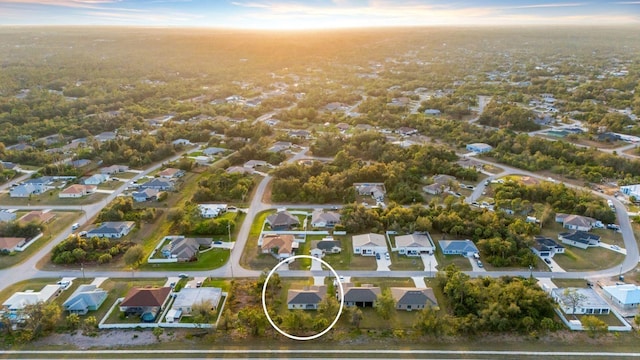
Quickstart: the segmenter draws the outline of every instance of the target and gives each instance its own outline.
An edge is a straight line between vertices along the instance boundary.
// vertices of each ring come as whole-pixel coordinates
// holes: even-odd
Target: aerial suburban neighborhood
[[[195,36],[162,29],[75,32],[64,27],[46,36],[28,28],[0,29],[3,67],[0,94],[0,228],[0,348],[65,346],[86,350],[85,339],[95,338],[97,349],[110,333],[123,340],[103,344],[105,348],[188,343],[199,349],[206,341],[232,346],[252,339],[277,343],[281,333],[304,337],[320,333],[331,341],[404,345],[411,339],[426,344],[435,338],[449,345],[470,338],[513,336],[514,341],[564,341],[571,336],[586,342],[598,338],[607,349],[634,341],[640,325],[640,276],[638,240],[640,233],[640,98],[639,35],[616,28],[599,33],[583,29],[449,31],[393,29],[383,36],[372,31],[345,34],[343,42],[327,45],[338,34],[328,33],[312,38],[289,32],[265,42],[252,33],[203,34],[216,48],[200,48]]]

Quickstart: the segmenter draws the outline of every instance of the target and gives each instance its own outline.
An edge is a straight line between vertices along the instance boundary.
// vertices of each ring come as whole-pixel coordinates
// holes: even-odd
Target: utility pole
[[[82,277],[84,280],[85,278],[84,265],[82,261],[81,265]]]

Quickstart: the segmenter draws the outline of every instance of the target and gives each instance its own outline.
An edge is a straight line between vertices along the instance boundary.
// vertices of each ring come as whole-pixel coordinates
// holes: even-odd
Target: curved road
[[[581,279],[587,278],[616,276],[620,273],[628,272],[637,266],[640,255],[627,213],[624,207],[617,199],[594,191],[594,194],[612,200],[615,205],[627,254],[623,262],[615,267],[599,271],[561,272],[497,271],[465,272],[472,276],[520,276],[527,277],[531,275],[543,278],[551,277]],[[239,231],[234,248],[231,252],[230,261],[220,268],[213,270],[189,272],[193,276],[230,277],[256,277],[262,272],[244,268],[239,263],[246,244],[254,218],[262,211],[277,208],[278,204],[267,204],[262,201],[265,191],[272,177],[267,175],[259,183],[254,194],[245,219]],[[0,291],[13,283],[35,277],[77,277],[81,275],[80,269],[60,271],[45,271],[36,269],[36,263],[50,252],[53,247],[69,235],[70,230],[65,230],[30,258],[13,268],[0,270]],[[340,275],[356,277],[426,277],[435,276],[436,272],[418,271],[340,271]],[[88,277],[145,277],[174,276],[180,272],[139,271],[134,273],[130,271],[86,271]],[[479,162],[503,168],[504,171],[495,177],[513,174],[520,174],[546,180],[543,176],[530,172],[477,158]],[[123,185],[107,198],[100,202],[83,207],[87,215],[85,219],[93,217],[110,201],[127,187]],[[330,271],[283,271],[279,274],[284,277],[317,276],[331,276]],[[285,205],[290,208],[328,208],[336,205]],[[306,158],[306,148],[287,161],[292,162]],[[158,164],[137,175],[136,179],[153,171],[162,165]],[[473,196],[479,196],[484,189],[484,181],[476,187]],[[585,188],[569,184],[564,184],[569,187],[583,189]],[[61,208],[78,210],[78,207],[59,207]],[[181,154],[173,158],[179,158]],[[31,208],[43,208],[40,206]]]

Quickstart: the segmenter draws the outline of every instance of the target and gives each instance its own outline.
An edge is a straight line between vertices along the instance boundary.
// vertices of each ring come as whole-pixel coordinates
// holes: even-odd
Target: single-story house
[[[88,185],[74,184],[59,192],[59,198],[80,198],[92,194],[96,191],[97,187],[94,185]]]
[[[433,195],[438,195],[450,189],[450,183],[448,178],[451,178],[451,181],[455,181],[455,177],[450,176],[446,175],[437,175],[433,177],[434,181],[432,184],[427,185],[422,188],[424,192]]]
[[[140,185],[139,188],[140,190],[149,189],[154,189],[162,191],[172,191],[175,189],[174,184],[170,179],[162,178],[155,178],[145,183]]]
[[[266,223],[270,225],[271,229],[275,231],[289,230],[292,228],[300,225],[299,219],[295,216],[286,211],[280,211],[271,215],[266,218]]]
[[[379,253],[382,254],[388,251],[387,244],[385,236],[380,234],[368,233],[369,234],[353,235],[352,239],[354,254],[357,254],[365,256],[374,256]]]
[[[440,240],[439,244],[443,254],[448,255],[455,255],[472,256],[480,252],[472,241],[467,239],[468,240]]]
[[[437,109],[426,109],[424,112],[425,116],[426,115],[438,116],[441,115],[441,111]]]
[[[171,307],[172,310],[179,311],[182,316],[191,316],[194,305],[201,304],[204,302],[210,302],[214,310],[217,309],[222,296],[222,289],[215,287],[201,287],[197,288],[183,288],[175,295],[175,299]]]
[[[301,290],[297,289],[288,289],[287,304],[289,310],[297,309],[310,310],[317,310],[320,303],[327,295],[327,286],[312,286]]]
[[[600,236],[590,233],[583,231],[575,230],[570,232],[560,233],[557,238],[564,244],[572,245],[573,246],[584,249],[588,248],[590,246],[597,246],[600,241]]]
[[[160,288],[134,288],[130,289],[126,296],[119,305],[120,311],[125,313],[127,315],[140,315],[143,322],[154,322],[157,316],[165,305],[171,292],[171,287],[162,287]]]
[[[604,286],[603,289],[604,293],[616,304],[625,309],[636,309],[640,304],[640,286],[633,284],[623,284],[619,285]]]
[[[611,309],[608,303],[603,299],[591,288],[556,288],[551,291],[552,297],[559,305],[565,314],[587,314],[592,315],[609,314]],[[576,298],[579,297],[579,301],[576,301],[572,298]],[[571,294],[575,292],[575,296]]]
[[[150,188],[147,188],[140,191],[133,192],[132,195],[134,201],[137,202],[143,202],[148,201],[157,200],[159,195],[162,192],[158,190]]]
[[[198,204],[198,208],[200,212],[200,216],[203,218],[215,218],[219,216],[227,211],[228,205],[226,204]]]
[[[590,231],[596,222],[596,220],[590,217],[585,217],[585,216],[565,214],[561,213],[557,213],[555,218],[555,222],[562,223],[564,228],[571,230]]]
[[[32,195],[40,194],[45,191],[32,184],[20,184],[10,189],[9,193],[11,198],[26,198]]]
[[[244,167],[238,166],[232,166],[228,168],[225,171],[230,174],[238,173],[241,174],[253,174],[254,172],[255,171],[251,168]]]
[[[189,145],[193,144],[187,139],[184,139],[180,138],[182,139],[177,139],[173,141],[172,140],[172,145]]]
[[[350,283],[347,283],[342,285],[345,291],[344,296],[344,305],[348,307],[373,307],[379,295],[381,295],[381,289],[370,284],[364,284],[360,287],[354,287],[354,285]]]
[[[212,244],[212,238],[195,238],[175,237],[170,242],[161,249],[162,255],[166,258],[174,258],[180,261],[192,261],[197,259],[199,253],[200,247],[206,247],[210,248]]]
[[[70,165],[75,168],[80,168],[89,165],[91,162],[91,160],[85,159],[77,159],[79,160],[75,160],[69,161],[65,164]]]
[[[104,222],[98,227],[88,231],[86,236],[90,238],[94,236],[98,237],[111,238],[121,238],[127,235],[135,226],[135,222],[131,221],[126,221],[122,222]]]
[[[305,130],[290,130],[288,134],[290,137],[294,138],[305,139],[309,139],[311,135],[311,134],[309,131]]]
[[[474,152],[479,154],[489,152],[493,149],[493,147],[485,143],[474,143],[470,144],[466,144],[466,149],[469,151]]]
[[[25,244],[27,239],[23,237],[0,237],[0,250],[14,251],[17,248],[21,247]]]
[[[407,136],[414,135],[418,133],[418,130],[414,128],[408,127],[401,127],[395,130],[396,133],[401,135],[402,136]]]
[[[392,296],[396,303],[396,309],[409,311],[416,310],[420,310],[426,307],[437,306],[437,300],[433,291],[431,288],[416,288],[392,287],[390,289]]]
[[[41,224],[46,224],[52,220],[57,216],[49,210],[33,210],[23,216],[17,220],[22,223],[26,223],[35,222]]]
[[[333,227],[340,223],[340,214],[336,212],[330,211],[325,212],[322,210],[315,210],[312,214],[311,223],[312,227]]]
[[[268,162],[260,160],[250,160],[246,162],[245,162],[243,166],[244,167],[250,169],[254,169],[259,166],[262,167],[269,167],[270,165]]]
[[[275,255],[279,259],[285,259],[294,255],[295,249],[298,249],[298,244],[295,240],[294,235],[284,234],[267,234],[262,237],[262,242],[261,247],[262,253],[270,253]]]
[[[177,178],[181,177],[185,175],[185,173],[183,170],[172,168],[168,168],[163,170],[158,173],[158,176],[162,178],[169,179]]]
[[[80,315],[84,315],[88,313],[88,311],[94,311],[98,309],[107,298],[107,292],[95,285],[85,284],[79,286],[75,292],[63,303],[63,309],[71,313],[75,313]]]
[[[351,127],[349,124],[343,123],[339,123],[336,126],[341,132],[345,132],[349,130]]]
[[[16,163],[10,162],[0,161],[0,164],[4,169],[9,170],[21,171],[19,164],[14,164]]]
[[[534,236],[534,244],[531,248],[532,252],[538,256],[544,258],[552,258],[556,253],[565,253],[565,248],[554,240],[546,237],[540,236]]]
[[[279,152],[290,149],[292,147],[292,143],[290,142],[278,141],[271,146],[268,151],[271,152]]]
[[[418,234],[417,232],[413,234],[397,236],[395,238],[396,247],[399,253],[408,256],[419,256],[422,254],[433,254],[435,251],[435,246],[431,237],[429,233]]]
[[[640,200],[640,184],[636,184],[632,185],[620,186],[620,191],[624,194],[630,197],[632,196],[636,198],[636,200]]]
[[[105,142],[111,140],[115,140],[117,136],[118,135],[114,132],[103,132],[94,136],[94,139],[100,142]]]
[[[202,153],[207,156],[213,156],[226,151],[227,149],[216,147],[209,147],[203,150],[202,149]]]
[[[384,198],[386,193],[386,189],[383,183],[355,183],[354,185],[358,194],[362,196],[371,196],[375,200],[380,202],[384,201]]]
[[[83,184],[88,185],[98,185],[103,183],[109,180],[110,176],[107,174],[95,174],[83,180],[82,181]]]
[[[63,287],[60,285],[46,285],[38,292],[32,290],[28,290],[15,293],[5,301],[2,305],[4,311],[9,314],[12,322],[19,322],[23,320],[21,312],[27,305],[31,305],[43,302],[43,303],[47,303],[62,292]]]
[[[16,215],[14,211],[12,211],[0,210],[0,222],[8,222],[13,221],[16,219]]]
[[[128,171],[129,167],[125,165],[110,165],[112,166],[104,167],[100,168],[99,170],[101,174],[111,175]]]

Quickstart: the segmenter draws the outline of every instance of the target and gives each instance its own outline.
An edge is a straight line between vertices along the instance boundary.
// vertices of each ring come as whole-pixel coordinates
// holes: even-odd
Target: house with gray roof
[[[565,248],[552,239],[546,237],[540,236],[534,236],[534,243],[531,247],[532,252],[538,256],[544,258],[552,258],[556,253],[565,253]]]
[[[358,194],[362,196],[371,196],[375,200],[380,202],[384,201],[384,198],[386,193],[386,189],[383,183],[355,183],[354,186]]]
[[[134,201],[137,202],[143,202],[148,201],[157,200],[158,196],[161,192],[160,190],[148,188],[140,191],[132,192],[132,196]]]
[[[82,181],[83,184],[88,185],[98,185],[103,183],[109,180],[110,176],[107,174],[100,173],[102,174],[95,174],[90,176]]]
[[[400,254],[408,256],[419,256],[423,254],[433,254],[435,251],[435,246],[429,233],[417,233],[406,235],[395,236],[396,248]]]
[[[173,191],[175,188],[173,181],[163,178],[155,178],[139,186],[139,190],[152,189],[163,191]]]
[[[331,237],[326,237],[328,238],[324,238],[316,243],[316,248],[322,251],[323,254],[333,254],[340,253],[342,249],[342,245],[340,241],[336,240],[335,240]]]
[[[15,212],[3,210],[0,210],[0,222],[8,222],[13,221],[16,219],[16,215]]]
[[[99,134],[94,136],[95,140],[99,141],[100,142],[105,142],[111,140],[115,140],[117,136],[118,135],[114,132],[103,132]]]
[[[558,234],[558,238],[562,243],[580,248],[585,249],[591,246],[597,246],[600,241],[600,236],[588,232],[577,230],[575,230],[570,232],[566,232]]]
[[[419,288],[397,287],[390,288],[391,294],[396,304],[396,309],[408,311],[424,309],[426,307],[437,306],[437,300],[433,291],[431,288]]]
[[[79,159],[75,160],[72,160],[67,162],[67,163],[65,164],[70,165],[75,168],[80,168],[89,165],[91,162],[91,160],[85,159]]]
[[[468,240],[440,240],[439,245],[441,249],[443,254],[448,255],[456,255],[471,256],[480,252],[472,241],[467,239]]]
[[[288,289],[287,302],[288,309],[317,310],[320,303],[327,295],[327,287],[323,285],[324,286],[312,286],[301,290],[299,289]]]
[[[352,283],[343,284],[343,286],[345,291],[344,296],[344,305],[348,307],[373,307],[379,295],[381,295],[381,289],[370,284],[364,284],[360,287],[354,287]]]
[[[275,231],[289,230],[292,228],[300,225],[299,219],[295,216],[286,211],[280,211],[267,217],[266,223],[270,225],[271,229]]]
[[[70,313],[75,313],[80,315],[84,315],[91,311],[96,311],[107,298],[107,292],[95,285],[87,284],[83,285],[80,285],[77,289],[63,304],[64,310]]]
[[[104,222],[98,227],[87,232],[87,237],[91,238],[94,236],[104,238],[121,238],[127,235],[135,226],[135,222],[131,221],[126,221],[124,222]]]
[[[180,261],[192,261],[197,259],[199,253],[200,247],[211,247],[212,239],[208,238],[187,238],[180,236],[172,239],[169,244],[163,247],[161,251],[165,258],[174,258]]]
[[[216,147],[209,147],[203,150],[202,149],[202,153],[207,156],[213,156],[222,153],[223,153],[228,149]]]
[[[340,214],[336,212],[330,211],[326,212],[320,209],[316,210],[312,213],[311,223],[312,227],[333,227],[340,223]]]
[[[111,165],[111,166],[99,168],[101,169],[99,170],[101,174],[111,175],[128,171],[129,167],[125,165]]]
[[[35,185],[31,184],[20,184],[10,189],[9,193],[10,197],[15,198],[26,198],[32,195],[40,194],[41,192]]]

